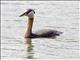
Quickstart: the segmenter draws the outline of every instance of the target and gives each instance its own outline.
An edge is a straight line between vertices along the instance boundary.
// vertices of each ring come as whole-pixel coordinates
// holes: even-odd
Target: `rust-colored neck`
[[[29,35],[32,34],[32,30],[33,22],[34,18],[28,18],[28,25],[27,32]]]

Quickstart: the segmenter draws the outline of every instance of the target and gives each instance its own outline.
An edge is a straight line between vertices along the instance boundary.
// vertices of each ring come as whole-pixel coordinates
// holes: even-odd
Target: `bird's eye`
[[[34,13],[35,15],[35,11],[33,11]]]

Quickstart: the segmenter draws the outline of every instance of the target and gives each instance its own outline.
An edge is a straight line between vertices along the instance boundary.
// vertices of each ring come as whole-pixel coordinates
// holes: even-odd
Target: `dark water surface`
[[[58,2],[54,1],[49,2],[49,1],[44,2],[43,0],[43,2],[37,1],[32,2],[28,1],[4,1],[2,2],[1,3],[1,55],[2,59],[15,58],[19,58],[26,59],[30,58],[35,59],[42,59],[46,58],[47,60],[47,58],[52,59],[57,58],[55,59],[60,58],[79,58],[79,36],[78,32],[79,30],[78,22],[79,10],[78,12],[79,8],[78,5],[79,3],[75,1],[76,2],[66,2],[62,1]],[[34,24],[33,29],[35,31],[41,29],[51,29],[61,31],[63,32],[63,34],[55,38],[42,38],[28,39],[24,39],[24,35],[27,25],[26,27],[27,19],[26,17],[19,17],[19,15],[23,12],[25,12],[23,11],[29,8],[33,8],[36,12]]]

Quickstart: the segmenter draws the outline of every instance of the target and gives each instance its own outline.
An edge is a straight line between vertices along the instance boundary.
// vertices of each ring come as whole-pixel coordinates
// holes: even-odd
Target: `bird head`
[[[28,10],[20,15],[20,17],[24,16],[28,16],[29,18],[33,18],[35,13],[36,12],[32,9],[28,9]]]

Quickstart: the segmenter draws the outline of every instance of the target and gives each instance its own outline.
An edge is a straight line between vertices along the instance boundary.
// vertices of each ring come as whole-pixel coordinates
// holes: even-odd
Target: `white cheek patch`
[[[34,16],[34,12],[32,11],[27,14],[27,15],[29,18],[33,18]]]

